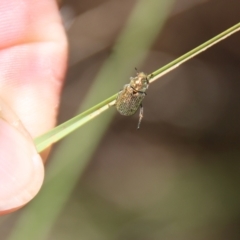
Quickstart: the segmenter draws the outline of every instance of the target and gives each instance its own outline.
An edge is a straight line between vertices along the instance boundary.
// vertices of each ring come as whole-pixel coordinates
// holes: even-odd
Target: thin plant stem
[[[116,94],[103,101],[91,108],[85,111],[53,129],[39,137],[34,140],[38,152],[42,151],[54,143],[60,140],[78,128],[82,126],[108,109],[115,104],[115,100],[118,94]],[[148,75],[151,83],[173,70],[182,64],[187,61],[209,48],[221,41],[240,30],[240,22],[230,28],[209,40],[173,61],[159,69]]]

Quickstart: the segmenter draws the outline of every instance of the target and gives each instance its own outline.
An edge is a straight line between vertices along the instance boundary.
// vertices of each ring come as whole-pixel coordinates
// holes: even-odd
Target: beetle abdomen
[[[133,115],[138,109],[141,103],[145,96],[145,93],[137,92],[132,89],[129,85],[126,85],[122,91],[120,92],[119,92],[116,103],[116,108],[118,112],[122,115],[127,116]]]

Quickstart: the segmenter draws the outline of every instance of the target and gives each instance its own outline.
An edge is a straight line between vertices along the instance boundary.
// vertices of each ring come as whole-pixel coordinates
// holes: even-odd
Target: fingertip
[[[44,174],[44,169],[42,161],[39,155],[36,151],[33,141],[25,136],[15,128],[8,123],[2,119],[0,119],[0,133],[1,131],[0,140],[0,214],[3,213],[8,212],[24,205],[32,199],[38,192],[43,182]]]

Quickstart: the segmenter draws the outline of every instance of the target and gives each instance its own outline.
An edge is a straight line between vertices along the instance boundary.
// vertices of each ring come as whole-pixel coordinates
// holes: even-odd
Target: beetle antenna
[[[147,79],[148,81],[155,75],[151,74],[147,76]]]

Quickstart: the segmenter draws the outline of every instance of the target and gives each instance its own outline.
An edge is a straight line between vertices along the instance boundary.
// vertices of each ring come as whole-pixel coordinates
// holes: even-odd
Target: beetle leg
[[[140,126],[143,116],[143,106],[141,102],[140,106],[139,119],[139,120],[137,128],[138,130],[140,127]]]

